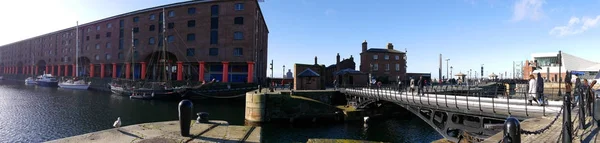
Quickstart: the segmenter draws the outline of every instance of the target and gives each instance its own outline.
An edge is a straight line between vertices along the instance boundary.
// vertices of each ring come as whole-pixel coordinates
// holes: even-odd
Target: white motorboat
[[[58,85],[58,81],[55,77],[50,74],[45,74],[38,76],[38,79],[36,81],[38,86],[55,87],[59,86]]]
[[[36,78],[35,80],[33,77],[27,77],[29,78],[25,79],[25,84],[30,85],[37,84]]]
[[[76,89],[87,90],[89,87],[91,83],[92,82],[87,82],[87,83],[83,80],[68,80],[65,82],[58,83],[58,86],[65,89]]]

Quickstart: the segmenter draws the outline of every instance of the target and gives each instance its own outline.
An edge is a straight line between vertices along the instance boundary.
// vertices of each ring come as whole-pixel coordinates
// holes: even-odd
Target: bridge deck
[[[347,94],[362,97],[373,98],[403,104],[407,104],[427,108],[434,108],[454,112],[501,118],[505,118],[510,115],[522,119],[543,116],[545,111],[546,115],[558,113],[563,103],[559,101],[549,101],[549,105],[545,106],[531,105],[527,105],[525,99],[505,99],[485,97],[472,97],[448,95],[436,94],[427,94],[423,96],[417,95],[417,91],[413,93],[409,92],[399,92],[390,90],[361,88],[355,89],[341,89],[341,92]]]
[[[529,135],[521,134],[521,142],[527,143],[531,142],[542,143],[558,142],[562,142],[561,134],[563,124],[562,115],[557,119],[557,120],[549,129],[542,133],[537,135]],[[597,125],[593,125],[595,121],[590,117],[586,117],[587,129],[579,129],[579,121],[576,116],[576,114],[572,114],[571,118],[576,122],[573,122],[574,129],[577,129],[573,135],[573,143],[586,142],[600,142],[600,138],[598,136],[598,132],[600,129]],[[522,129],[530,131],[538,130],[543,128],[547,126],[554,118],[554,116],[546,116],[544,117],[540,117],[528,119],[520,123]],[[485,143],[498,143],[502,138],[503,132],[500,132],[495,135],[483,141]],[[571,113],[576,113],[579,112],[575,110]]]

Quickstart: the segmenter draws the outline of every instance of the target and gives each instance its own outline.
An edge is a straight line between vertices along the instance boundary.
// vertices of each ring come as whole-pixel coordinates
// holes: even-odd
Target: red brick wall
[[[234,63],[244,64],[248,61],[255,61],[255,77],[265,79],[267,67],[268,40],[268,30],[257,1],[231,0],[222,0],[224,1],[204,2],[165,8],[166,23],[174,22],[175,29],[166,29],[165,39],[169,34],[175,36],[175,42],[166,44],[168,51],[176,55],[178,61],[193,63],[200,61],[219,63],[224,60]],[[123,63],[125,59],[118,59],[118,54],[123,52],[124,58],[128,57],[128,51],[132,44],[132,28],[139,27],[139,33],[134,33],[134,38],[139,40],[139,44],[135,49],[139,54],[137,61],[143,60],[153,52],[158,50],[159,36],[159,18],[162,8],[113,17],[79,25],[79,37],[80,57],[87,57],[92,64],[107,63]],[[74,64],[75,60],[75,22],[72,27],[62,30],[27,39],[6,45],[0,46],[1,60],[5,66],[21,66],[17,63],[31,65],[31,54],[35,54],[35,62],[42,60],[48,64],[55,65]],[[210,44],[210,29],[211,5],[219,5],[219,11],[218,44]],[[124,20],[123,34],[123,49],[119,49],[119,20]],[[235,31],[243,32],[244,40],[233,40]],[[233,25],[234,17],[244,17],[243,25]],[[209,48],[219,48],[219,56],[209,56]],[[233,56],[233,48],[243,48],[243,56]],[[195,48],[195,56],[186,56],[186,48]],[[233,6],[237,3],[244,3],[244,10],[236,11]],[[187,41],[187,33],[195,33],[195,41]],[[186,12],[191,7],[196,8],[196,13],[191,15]],[[187,27],[188,20],[195,20],[195,27]],[[66,56],[70,57],[70,61],[62,63],[61,58]],[[149,44],[149,37],[154,37],[155,41],[154,45]],[[175,17],[168,17],[169,11],[175,11]],[[149,31],[150,24],[155,26],[155,31]],[[156,15],[154,20],[148,19],[151,14]],[[139,17],[139,22],[133,22],[133,17]],[[112,59],[106,59],[106,54],[110,54]],[[107,32],[111,32],[111,37],[106,37]],[[106,43],[110,43],[111,48],[106,48]],[[71,41],[68,45],[62,41]],[[100,60],[94,59],[97,54]],[[96,26],[100,26],[100,30],[96,30]],[[98,33],[100,39],[95,39]],[[94,48],[99,43],[99,49]],[[111,28],[106,27],[110,22]],[[68,36],[63,37],[64,33]],[[85,39],[89,36],[89,40]]]
[[[380,53],[366,52],[362,52],[361,55],[361,60],[360,71],[366,73],[371,73],[375,76],[388,76],[390,81],[396,81],[396,77],[400,75],[400,78],[404,79],[406,74],[406,60],[403,59],[405,53]],[[378,64],[378,69],[377,71],[373,70],[371,72],[370,68],[370,64]],[[396,72],[395,65],[396,64],[400,64],[400,70]],[[386,65],[387,64],[391,65],[390,66],[389,71],[385,71]],[[378,59],[377,60],[373,59],[373,55],[378,55]],[[388,54],[389,58],[390,59],[386,60],[385,61],[384,56]],[[395,57],[396,55],[400,56],[400,60],[396,60]]]

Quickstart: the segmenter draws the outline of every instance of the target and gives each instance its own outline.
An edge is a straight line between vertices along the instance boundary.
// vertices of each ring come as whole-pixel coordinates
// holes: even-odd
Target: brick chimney
[[[392,50],[393,50],[393,44],[392,43],[388,43],[387,45],[387,49]]]
[[[365,39],[362,44],[362,52],[366,52],[367,50],[367,42]]]
[[[314,65],[318,65],[317,58],[317,56],[315,56],[314,61]]]
[[[340,63],[340,57],[339,53],[337,53],[336,60],[336,65]]]

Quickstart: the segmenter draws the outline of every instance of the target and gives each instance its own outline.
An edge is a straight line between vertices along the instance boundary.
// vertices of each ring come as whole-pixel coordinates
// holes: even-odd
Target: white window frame
[[[385,71],[389,71],[390,69],[390,68],[389,64],[386,64]]]
[[[378,71],[378,64],[373,64],[373,71]]]
[[[378,55],[374,54],[376,55],[373,55],[373,59],[376,60],[378,60]]]
[[[233,6],[236,8],[233,8],[237,11],[245,10],[244,9],[244,3],[237,3]]]

